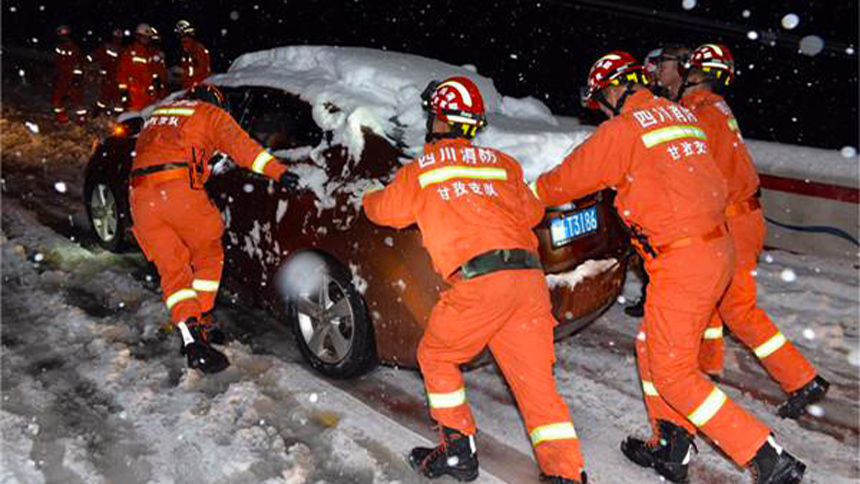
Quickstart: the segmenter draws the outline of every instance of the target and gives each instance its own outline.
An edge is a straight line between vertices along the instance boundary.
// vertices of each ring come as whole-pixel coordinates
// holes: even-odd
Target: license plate
[[[596,205],[582,210],[552,219],[550,228],[551,234],[552,246],[555,248],[566,244],[577,238],[596,232],[599,226],[598,221]]]

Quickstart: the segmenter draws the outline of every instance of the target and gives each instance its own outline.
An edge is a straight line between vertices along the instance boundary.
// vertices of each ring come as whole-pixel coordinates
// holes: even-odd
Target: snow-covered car
[[[289,47],[243,55],[226,72],[208,79],[227,94],[231,114],[251,135],[300,174],[303,191],[288,194],[263,177],[233,167],[228,158],[217,159],[214,174],[206,188],[225,218],[225,286],[271,309],[293,328],[301,353],[314,368],[331,377],[351,377],[366,371],[375,362],[410,367],[416,366],[416,349],[431,309],[446,285],[434,271],[416,226],[401,231],[371,225],[360,210],[360,194],[375,178],[384,181],[422,150],[424,121],[418,95],[430,79],[463,74],[478,82],[488,107],[489,127],[476,142],[501,149],[520,159],[528,179],[553,166],[584,136],[570,130],[571,120],[557,120],[539,100],[501,97],[490,80],[470,70],[415,56],[357,48]],[[624,230],[612,205],[613,192],[605,191],[550,210],[536,230],[543,264],[551,290],[554,314],[560,322],[555,335],[560,338],[585,326],[616,300],[623,281],[629,247]],[[113,135],[97,146],[86,170],[84,200],[96,235],[103,247],[117,251],[129,240],[128,181],[136,133],[142,123],[141,117],[124,120]]]

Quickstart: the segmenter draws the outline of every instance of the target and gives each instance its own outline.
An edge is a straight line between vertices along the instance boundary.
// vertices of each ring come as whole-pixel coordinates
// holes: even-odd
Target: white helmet
[[[194,35],[195,31],[194,27],[193,27],[189,21],[183,19],[178,21],[175,26],[174,30],[176,34],[180,36],[189,35]]]
[[[145,23],[140,23],[135,30],[135,34],[147,37],[151,37],[155,36],[155,29],[150,26],[149,24]]]

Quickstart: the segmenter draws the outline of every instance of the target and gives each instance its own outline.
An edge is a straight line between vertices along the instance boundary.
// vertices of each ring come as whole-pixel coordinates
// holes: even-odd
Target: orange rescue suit
[[[200,83],[210,75],[210,55],[208,50],[203,44],[189,36],[183,36],[181,40],[182,48],[181,66],[182,70],[182,81],[184,89],[190,88]]]
[[[365,195],[363,203],[366,216],[376,224],[402,228],[417,223],[435,268],[453,286],[444,292],[433,310],[418,349],[419,364],[424,380],[432,417],[442,425],[473,436],[477,426],[466,400],[464,384],[459,365],[468,362],[488,345],[512,389],[532,440],[539,465],[544,473],[578,480],[583,466],[579,442],[566,405],[557,391],[552,373],[554,359],[553,328],[557,323],[552,315],[548,287],[540,269],[503,270],[465,280],[461,277],[460,266],[479,254],[498,249],[524,249],[535,253],[539,244],[531,228],[542,220],[545,209],[524,184],[522,168],[515,160],[497,150],[477,147],[464,140],[445,139],[425,146],[424,155],[398,171],[393,182],[384,189]]]
[[[124,50],[120,56],[117,71],[117,79],[118,89],[126,96],[125,103],[129,110],[138,111],[158,100],[160,96],[160,89],[157,83],[157,79],[166,80],[163,63],[159,61],[160,57],[158,50],[150,45],[136,40]]]
[[[220,282],[223,262],[222,236],[224,228],[220,213],[201,188],[212,172],[206,161],[217,151],[227,154],[239,165],[277,181],[287,168],[276,161],[270,154],[248,136],[227,112],[213,105],[197,101],[179,101],[156,108],[146,122],[136,144],[131,183],[130,202],[134,224],[133,231],[144,253],[156,266],[160,275],[164,300],[175,324],[213,309]],[[196,167],[194,176],[196,188],[192,188],[191,165]]]
[[[109,41],[101,45],[93,54],[94,62],[98,65],[100,80],[100,90],[97,105],[102,109],[114,108],[120,105],[120,94],[117,83],[117,72],[120,54],[122,50],[121,42]]]
[[[81,50],[73,41],[66,39],[55,47],[55,72],[53,90],[51,102],[56,116],[63,121],[68,121],[68,116],[65,106],[66,100],[77,109],[76,114],[80,116],[85,116],[87,111],[83,107],[83,87],[86,60]]]
[[[766,227],[761,207],[756,195],[759,185],[759,179],[733,113],[723,98],[712,92],[703,90],[690,93],[681,100],[681,104],[689,108],[699,119],[708,136],[708,142],[716,163],[728,184],[728,226],[734,242],[735,252],[734,275],[726,293],[718,307],[718,314],[712,320],[705,334],[700,359],[702,369],[713,374],[722,370],[722,322],[726,324],[739,339],[753,351],[770,374],[786,392],[794,392],[813,380],[817,373],[813,367],[776,327],[763,310],[757,307],[756,281],[754,275],[758,256],[762,249],[766,232]]]
[[[714,163],[702,125],[690,111],[640,89],[627,99],[620,114],[600,125],[589,139],[578,146],[560,165],[537,180],[534,188],[546,205],[558,205],[608,187],[617,189],[616,206],[623,219],[643,234],[658,253],[656,257],[646,257],[645,267],[650,279],[644,319],[636,344],[639,368],[646,404],[655,435],[659,435],[656,419],[668,421],[695,433],[698,428],[740,465],[746,464],[767,439],[770,430],[750,414],[738,406],[698,370],[698,357],[703,333],[731,278],[734,257],[731,239],[726,236],[724,208],[726,204],[725,181]]]

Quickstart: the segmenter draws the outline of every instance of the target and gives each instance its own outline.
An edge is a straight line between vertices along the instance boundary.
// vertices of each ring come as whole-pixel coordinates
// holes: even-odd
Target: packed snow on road
[[[30,86],[4,86],[2,130],[2,380],[0,481],[11,483],[350,483],[399,484],[427,482],[410,468],[404,456],[412,446],[436,443],[418,371],[380,366],[364,377],[349,381],[325,380],[306,366],[285,323],[225,291],[215,315],[230,337],[223,349],[233,364],[226,372],[208,376],[186,369],[177,337],[158,330],[169,318],[160,297],[155,269],[138,252],[108,253],[95,244],[81,199],[83,170],[93,141],[109,128],[108,122],[94,122],[86,127],[53,125],[46,102],[34,99]],[[757,273],[760,303],[780,327],[833,385],[826,399],[797,422],[778,418],[775,406],[786,398],[746,348],[727,338],[726,370],[721,388],[773,429],[781,444],[810,466],[804,483],[845,484],[858,482],[858,414],[860,354],[860,292],[857,260],[832,259],[772,250],[763,253]],[[660,477],[625,460],[618,445],[628,434],[649,435],[632,345],[641,321],[626,316],[621,308],[639,295],[639,280],[631,274],[618,302],[587,329],[556,343],[558,387],[569,405],[583,448],[590,483],[660,483]],[[536,483],[538,470],[511,395],[494,364],[467,372],[467,394],[479,424],[478,450],[483,472],[476,483]],[[749,474],[737,468],[710,443],[700,437],[690,482],[718,484],[749,483]],[[499,112],[515,118],[542,117],[551,130],[576,124],[540,115],[542,111],[526,101],[495,98]],[[500,130],[488,133],[487,143],[519,148],[527,158],[541,138],[518,139]],[[568,144],[581,142],[586,133],[568,136]]]

